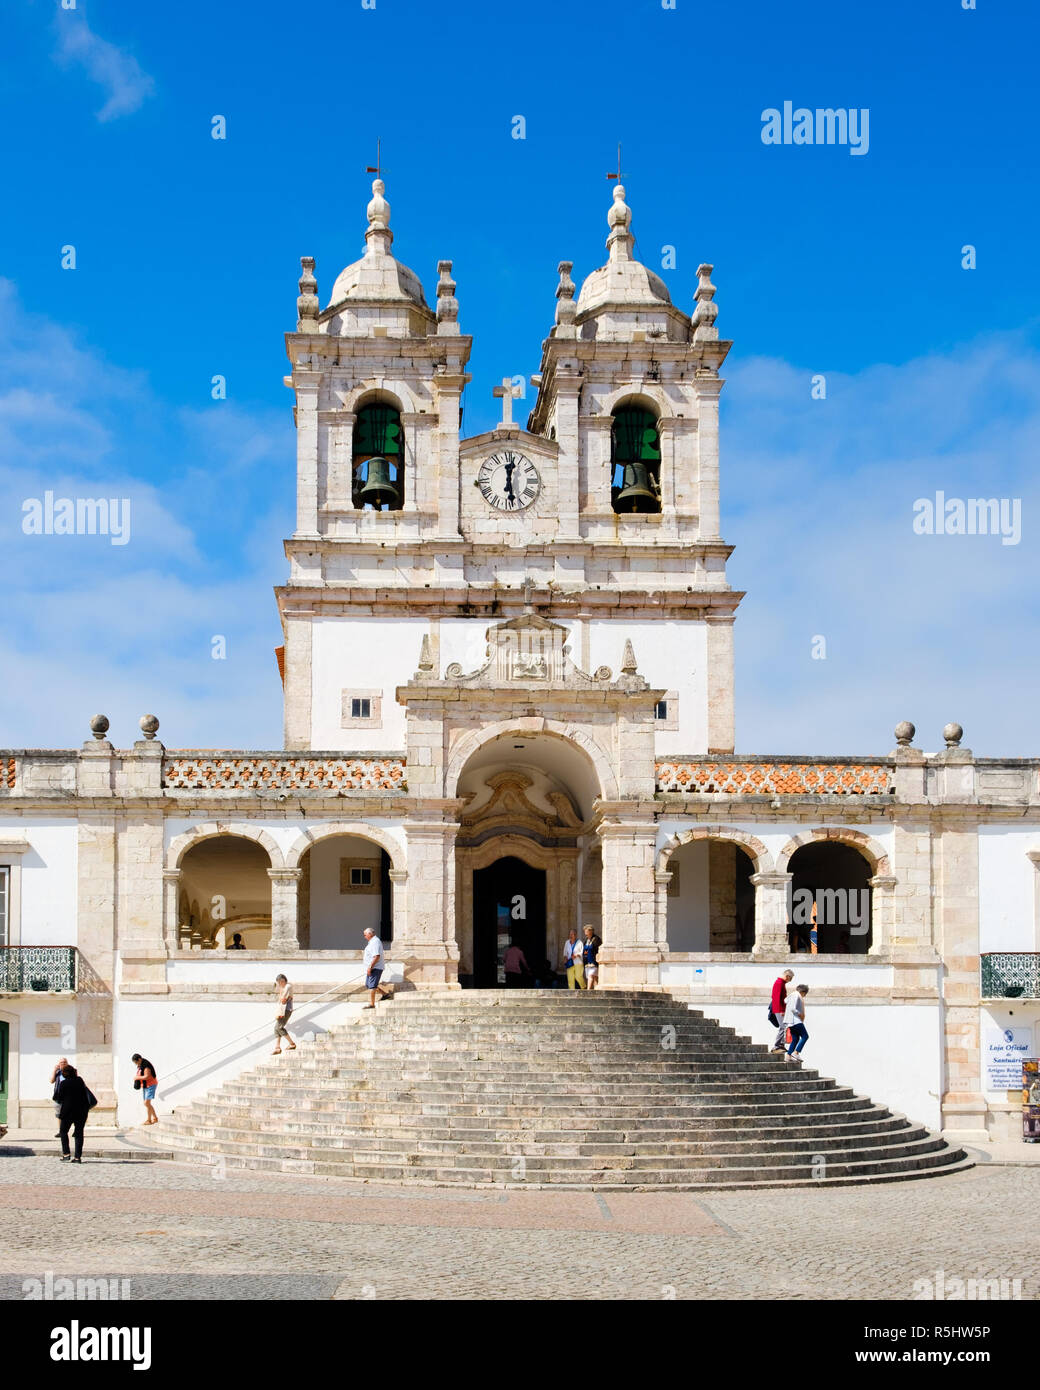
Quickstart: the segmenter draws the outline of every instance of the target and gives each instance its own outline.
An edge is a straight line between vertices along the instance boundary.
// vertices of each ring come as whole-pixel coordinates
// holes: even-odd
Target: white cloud
[[[105,94],[104,104],[97,114],[97,119],[102,122],[136,111],[154,91],[154,80],[143,71],[135,58],[93,32],[80,10],[58,10],[55,19],[58,47],[54,58],[65,67],[77,66],[83,69],[88,77],[102,88]]]

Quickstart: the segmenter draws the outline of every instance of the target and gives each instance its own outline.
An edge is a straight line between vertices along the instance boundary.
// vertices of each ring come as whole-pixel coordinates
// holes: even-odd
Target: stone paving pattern
[[[88,1156],[80,1168],[43,1156],[0,1156],[0,1298],[20,1299],[25,1278],[130,1278],[130,1297],[177,1299],[588,1299],[909,1299],[919,1278],[1020,1278],[1025,1300],[1040,1292],[1040,1252],[1030,1214],[1040,1201],[1040,1168],[981,1167],[949,1177],[845,1189],[781,1189],[718,1194],[471,1191],[368,1185],[336,1179],[236,1173],[221,1178],[208,1169]],[[797,1263],[784,1254],[796,1232],[802,1249]]]

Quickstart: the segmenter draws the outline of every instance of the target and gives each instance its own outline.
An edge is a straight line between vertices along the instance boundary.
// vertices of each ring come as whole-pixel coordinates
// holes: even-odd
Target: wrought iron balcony
[[[76,948],[67,946],[0,946],[0,993],[43,992],[74,992],[76,988]]]
[[[983,998],[1011,998],[1040,999],[1040,953],[989,953],[981,955],[981,993]]]

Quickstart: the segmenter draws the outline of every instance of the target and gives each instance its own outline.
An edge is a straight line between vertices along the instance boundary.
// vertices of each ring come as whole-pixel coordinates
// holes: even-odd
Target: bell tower
[[[734,741],[732,625],[742,594],[729,589],[725,564],[732,550],[719,535],[719,370],[732,344],[719,338],[710,264],[700,265],[692,317],[674,306],[662,278],[635,259],[630,210],[618,182],[608,214],[607,262],[587,276],[576,299],[570,261],[560,262],[555,324],[543,346],[537,397],[527,428],[558,444],[559,509],[557,546],[570,548],[583,580],[582,605],[589,631],[582,635],[585,669],[616,660],[623,638],[632,636],[651,684],[669,689],[658,710],[657,752],[732,751]]]
[[[287,545],[289,582],[277,591],[283,628],[286,748],[400,752],[407,742],[405,709],[396,695],[424,645],[434,671],[473,671],[485,660],[488,626],[532,613],[564,627],[579,670],[619,669],[629,642],[651,689],[662,691],[654,716],[654,749],[659,756],[733,749],[733,625],[739,599],[725,578],[729,548],[719,534],[719,369],[731,344],[719,339],[710,265],[701,265],[692,317],[673,305],[663,279],[636,259],[625,188],[616,185],[608,215],[607,262],[587,276],[576,298],[571,261],[560,262],[555,323],[543,345],[535,405],[525,425],[514,418],[515,376],[495,388],[502,415],[494,429],[460,440],[461,401],[472,340],[460,332],[451,261],[440,261],[434,312],[416,275],[395,258],[384,182],[375,178],[362,257],[341,272],[321,309],[312,259],[303,259],[296,331],[286,335],[297,426],[297,521]],[[473,706],[472,720],[491,720],[491,711]]]
[[[284,634],[285,742],[286,748],[394,748],[404,730],[385,700],[400,673],[380,674],[373,652],[395,636],[391,630],[376,631],[371,620],[378,616],[388,625],[411,614],[406,595],[434,582],[435,556],[460,538],[458,481],[460,404],[472,340],[460,333],[451,260],[439,261],[436,312],[427,305],[419,278],[392,255],[393,235],[383,179],[376,177],[368,207],[364,254],[338,274],[325,309],[320,308],[313,258],[302,258],[296,331],[286,334],[297,435],[297,511],[295,532],[284,544],[291,568],[288,583],[276,591]],[[407,643],[409,662],[420,639]]]

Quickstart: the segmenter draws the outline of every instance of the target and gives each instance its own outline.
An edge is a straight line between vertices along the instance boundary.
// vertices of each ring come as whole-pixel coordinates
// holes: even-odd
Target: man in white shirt
[[[390,993],[381,989],[379,983],[385,964],[384,950],[382,942],[370,927],[364,930],[366,944],[363,955],[363,960],[366,977],[365,983],[370,993],[370,1001],[364,1008],[375,1008],[377,991],[382,999],[388,999],[392,997]]]

